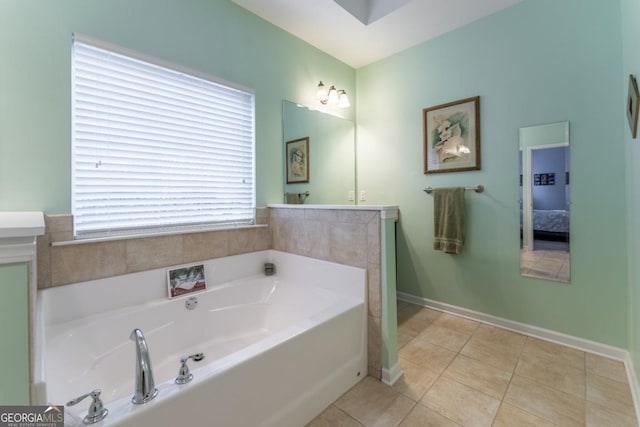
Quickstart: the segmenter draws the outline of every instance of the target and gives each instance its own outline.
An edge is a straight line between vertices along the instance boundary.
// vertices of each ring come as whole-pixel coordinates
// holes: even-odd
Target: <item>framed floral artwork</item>
[[[299,139],[288,141],[286,143],[286,180],[287,184],[298,183],[305,183],[309,182],[309,137],[305,137]]]
[[[424,155],[424,174],[433,173],[454,172],[476,170],[481,169],[480,144],[480,113],[479,96],[477,96],[423,109]]]

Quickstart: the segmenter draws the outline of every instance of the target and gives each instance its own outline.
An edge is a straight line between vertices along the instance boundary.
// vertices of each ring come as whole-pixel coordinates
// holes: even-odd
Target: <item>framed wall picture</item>
[[[639,93],[638,89],[637,82],[633,75],[629,75],[629,85],[627,101],[627,115],[631,132],[632,138],[637,138],[638,116],[638,105]]]
[[[298,183],[305,183],[309,182],[309,137],[305,137],[299,139],[288,141],[286,143],[286,180],[287,184]]]
[[[540,186],[555,185],[555,173],[542,173],[538,174],[534,174],[534,186]]]
[[[452,172],[476,170],[481,169],[480,144],[480,113],[479,96],[476,96],[449,103],[423,109],[424,155],[423,162],[425,174],[432,173]]]
[[[174,267],[168,270],[167,271],[167,280],[169,296],[171,298],[198,291],[205,290],[207,286],[205,277],[204,264],[194,264],[192,265],[185,265]]]

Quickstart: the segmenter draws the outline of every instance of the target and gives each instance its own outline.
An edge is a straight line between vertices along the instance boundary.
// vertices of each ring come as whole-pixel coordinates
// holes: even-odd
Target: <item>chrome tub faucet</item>
[[[134,395],[131,401],[135,404],[141,404],[149,402],[159,393],[155,386],[148,347],[142,331],[136,328],[131,332],[130,339],[135,342],[136,350],[135,387]]]

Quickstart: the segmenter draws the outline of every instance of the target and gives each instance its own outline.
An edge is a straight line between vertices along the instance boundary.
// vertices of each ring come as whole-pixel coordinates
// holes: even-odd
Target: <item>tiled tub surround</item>
[[[38,283],[39,289],[125,274],[197,261],[263,250],[271,248],[271,231],[268,226],[269,220],[269,208],[257,208],[256,213],[256,223],[261,226],[242,227],[210,231],[203,231],[154,237],[144,237],[95,242],[76,243],[69,245],[61,244],[73,240],[72,215],[66,215],[45,215],[46,233],[37,239]]]
[[[272,247],[274,249],[362,268],[366,269],[368,286],[368,371],[370,376],[391,383],[401,374],[397,361],[395,295],[395,246],[393,227],[398,218],[398,208],[394,206],[368,206],[340,207],[312,205],[269,205],[271,209]],[[382,234],[386,229],[387,235]]]
[[[184,307],[188,296],[166,299],[166,272],[163,268],[41,290],[39,297],[45,350],[42,354],[44,370],[38,377],[46,387],[46,398],[41,394],[41,402],[63,402],[99,387],[109,414],[100,426],[145,426],[178,425],[186,421],[188,425],[297,426],[305,424],[366,375],[366,275],[363,269],[272,250],[267,250],[203,261],[208,285],[207,291],[190,294],[200,301],[193,311]],[[148,405],[132,405],[134,346],[128,336],[135,327],[142,330],[148,344],[158,396]],[[189,361],[193,380],[185,385],[175,385],[180,357],[200,352],[206,356],[202,362]],[[276,264],[276,275],[264,276],[264,265],[267,261]],[[88,407],[84,404],[70,410],[82,417]],[[68,304],[81,300],[84,304]]]

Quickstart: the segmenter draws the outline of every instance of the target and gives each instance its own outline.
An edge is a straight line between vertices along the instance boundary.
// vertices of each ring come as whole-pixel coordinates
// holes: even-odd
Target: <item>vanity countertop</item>
[[[0,265],[14,263],[35,261],[36,249],[36,237],[45,233],[45,224],[43,212],[0,212]]]
[[[320,209],[343,210],[377,210],[398,209],[398,205],[341,205],[319,204],[316,205],[312,204],[268,204],[267,207],[272,208],[277,208]]]
[[[42,212],[0,212],[0,239],[5,238],[30,237],[36,236],[44,234],[45,228],[44,216]]]
[[[334,205],[294,204],[268,204],[267,208],[284,209],[312,209],[335,210],[355,210],[380,211],[383,218],[393,217],[397,222],[399,210],[398,205]]]

